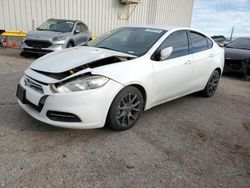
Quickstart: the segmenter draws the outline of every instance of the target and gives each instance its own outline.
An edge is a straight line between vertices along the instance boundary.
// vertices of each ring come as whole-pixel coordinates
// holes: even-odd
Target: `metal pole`
[[[234,30],[234,26],[233,26],[231,31],[230,42],[232,39]]]

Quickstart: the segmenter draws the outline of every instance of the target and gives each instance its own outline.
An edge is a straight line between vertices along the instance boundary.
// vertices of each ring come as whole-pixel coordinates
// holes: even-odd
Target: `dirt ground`
[[[190,95],[174,101],[161,105],[143,113],[136,126],[125,132],[114,132],[106,128],[91,130],[74,130],[57,128],[38,122],[25,113],[18,105],[15,95],[16,86],[24,71],[34,59],[26,59],[19,56],[17,50],[0,50],[0,187],[141,187],[238,187],[250,187],[250,82],[244,81],[237,77],[222,77],[217,93],[211,98],[205,98],[195,95]]]

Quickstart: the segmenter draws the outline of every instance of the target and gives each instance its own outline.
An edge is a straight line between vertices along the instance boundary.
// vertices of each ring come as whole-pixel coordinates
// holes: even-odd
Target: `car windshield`
[[[108,49],[120,52],[126,53],[137,56],[140,56],[146,53],[166,31],[166,30],[147,28],[125,27],[117,29],[116,29],[101,36],[96,39],[89,42],[85,45],[100,48]]]
[[[55,20],[48,20],[39,27],[36,29],[39,30],[51,31],[60,32],[71,32],[74,26],[74,22],[72,21]]]
[[[240,38],[238,39],[237,39],[226,45],[226,47],[233,48],[241,49],[245,49],[250,50],[250,38]]]

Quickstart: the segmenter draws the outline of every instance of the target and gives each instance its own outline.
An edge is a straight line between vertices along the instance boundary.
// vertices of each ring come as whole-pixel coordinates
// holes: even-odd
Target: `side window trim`
[[[188,38],[190,46],[189,44],[189,50],[190,54],[194,54],[193,51],[192,42],[191,37],[191,33],[190,35],[191,31],[192,30],[188,30]]]
[[[208,49],[211,49],[212,48],[214,44],[213,45],[213,41],[212,41],[207,37],[206,37]],[[212,44],[210,48],[209,46],[209,42],[208,42],[209,40]]]
[[[190,30],[186,30],[187,37],[188,41],[188,49],[189,55],[192,54],[192,44],[190,36]]]

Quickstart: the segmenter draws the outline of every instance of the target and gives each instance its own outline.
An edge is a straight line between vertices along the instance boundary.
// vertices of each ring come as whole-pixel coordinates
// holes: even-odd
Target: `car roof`
[[[75,20],[65,19],[58,19],[52,18],[48,20],[62,21],[76,22],[83,22],[79,20]]]
[[[155,25],[132,25],[127,27],[143,28],[150,28],[155,29],[168,30],[166,31],[170,30],[178,28],[178,27],[169,26]]]
[[[200,31],[189,27],[183,27],[171,26],[155,25],[132,25],[127,27],[131,27],[144,28],[146,28],[159,29],[168,31],[175,30],[188,30],[201,33],[204,33]]]
[[[210,38],[209,35],[203,32],[196,29],[195,29],[188,27],[183,27],[171,26],[155,25],[132,25],[130,26],[126,26],[129,27],[142,28],[146,28],[159,29],[164,30],[169,32],[170,31],[186,30],[187,30],[199,33],[206,36],[206,37]],[[124,27],[126,27],[125,25]]]

